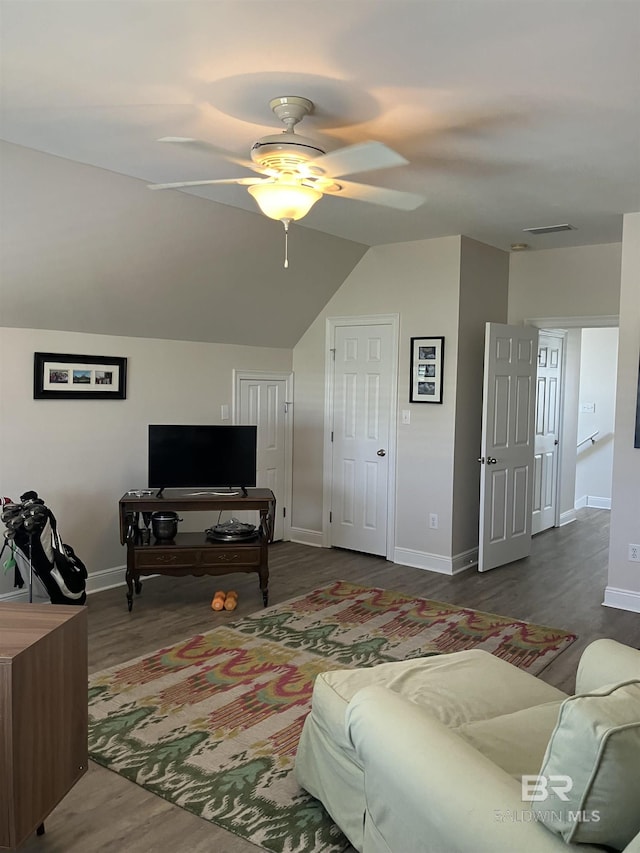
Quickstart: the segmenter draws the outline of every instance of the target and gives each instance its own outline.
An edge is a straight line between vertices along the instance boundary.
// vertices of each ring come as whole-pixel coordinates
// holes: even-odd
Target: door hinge
[[[332,355],[332,360],[335,361],[336,353],[336,349],[334,348],[330,348],[329,352],[330,351]]]
[[[332,523],[332,513],[330,510],[329,517],[329,522]]]
[[[286,518],[286,507],[283,507],[283,517]]]
[[[334,433],[335,432],[331,431],[331,439],[330,439],[332,443],[334,440]]]

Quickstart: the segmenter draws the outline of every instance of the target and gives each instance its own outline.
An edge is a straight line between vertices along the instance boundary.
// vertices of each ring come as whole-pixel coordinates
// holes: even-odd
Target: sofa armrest
[[[585,648],[580,659],[576,680],[576,693],[588,693],[605,686],[636,678],[640,680],[640,650],[631,647],[610,639],[600,639],[591,643]]]
[[[568,845],[538,822],[529,804],[521,801],[521,784],[417,705],[382,687],[370,686],[359,691],[348,705],[345,729],[364,768],[366,807],[364,853],[381,853],[385,851],[411,851],[415,853],[511,853],[516,850],[534,853],[567,853]],[[589,845],[582,845],[583,850],[595,850]]]

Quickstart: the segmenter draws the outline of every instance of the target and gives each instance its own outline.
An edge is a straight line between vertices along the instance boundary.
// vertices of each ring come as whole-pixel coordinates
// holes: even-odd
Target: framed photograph
[[[34,357],[34,399],[126,399],[126,381],[127,359],[119,357],[62,354],[35,352]]]
[[[410,388],[409,401],[416,403],[442,403],[443,395],[442,379],[444,346],[444,337],[411,337],[411,346]]]

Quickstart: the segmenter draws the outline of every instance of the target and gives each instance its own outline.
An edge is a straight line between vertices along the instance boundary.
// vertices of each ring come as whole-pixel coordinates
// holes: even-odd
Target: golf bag
[[[7,503],[3,506],[1,518],[5,525],[5,546],[12,542],[14,554],[17,550],[44,587],[50,598],[52,604],[70,604],[81,605],[86,602],[86,586],[87,570],[84,564],[75,554],[73,548],[62,541],[54,514],[34,492],[30,491],[20,496],[21,503]],[[23,588],[25,581],[16,560],[15,567],[15,586]]]

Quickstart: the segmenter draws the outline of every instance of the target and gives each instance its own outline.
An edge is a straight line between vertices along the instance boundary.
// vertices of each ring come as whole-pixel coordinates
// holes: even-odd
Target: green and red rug
[[[314,677],[324,670],[362,666],[470,648],[482,648],[532,673],[537,674],[576,638],[567,632],[380,589],[364,588],[341,581],[91,676],[89,695],[89,751],[92,759],[175,804],[217,824],[269,851],[338,853],[349,845],[320,804],[299,788],[292,771],[299,736],[309,708]]]

